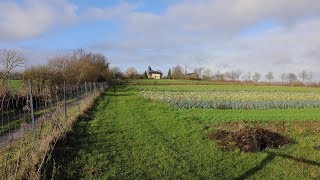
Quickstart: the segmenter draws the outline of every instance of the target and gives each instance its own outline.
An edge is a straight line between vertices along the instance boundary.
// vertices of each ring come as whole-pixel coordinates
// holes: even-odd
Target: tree
[[[233,81],[238,80],[240,78],[241,72],[240,70],[235,70],[237,71],[232,70],[231,72],[226,72],[225,75],[226,78]]]
[[[168,70],[167,79],[171,79],[172,77],[171,69]]]
[[[9,76],[13,69],[23,66],[27,61],[27,58],[20,52],[16,50],[9,50],[3,49],[0,53],[0,63],[2,66],[2,85],[7,86],[9,81]]]
[[[82,50],[76,50],[76,51],[58,56],[53,57],[49,59],[49,64],[44,66],[50,71],[50,78],[46,75],[43,67],[35,67],[35,68],[25,72],[25,75],[27,72],[29,76],[33,73],[39,74],[39,72],[43,72],[41,76],[46,77],[48,82],[55,84],[62,84],[64,81],[69,84],[74,84],[88,82],[97,82],[108,81],[112,79],[114,75],[112,71],[110,71],[108,59],[104,55],[97,53],[88,53]],[[42,68],[42,71],[38,70]]]
[[[137,77],[138,73],[138,72],[135,68],[131,67],[127,69],[124,73],[126,78],[133,79],[135,79]]]
[[[290,84],[294,82],[297,81],[297,75],[293,73],[288,73],[287,78],[287,80],[289,81],[289,85]]]
[[[124,75],[121,71],[119,67],[113,67],[110,71],[110,72],[112,76],[111,78],[114,79],[123,79],[124,77]]]
[[[220,71],[218,71],[213,75],[214,79],[221,81],[224,81],[225,79],[226,78],[224,73],[220,73]]]
[[[211,80],[213,75],[212,76],[212,71],[208,68],[206,68],[203,72],[202,78],[206,80]]]
[[[261,74],[256,72],[255,72],[253,76],[252,75],[252,80],[253,78],[254,82],[258,82],[261,78]]]
[[[148,73],[145,71],[143,75],[143,79],[148,79]]]
[[[274,76],[272,72],[268,72],[265,77],[269,82],[269,83],[274,80]]]
[[[175,66],[177,67],[172,68],[172,78],[175,79],[183,79],[185,77],[183,68],[179,65]]]
[[[302,70],[299,74],[300,75],[298,75],[300,79],[301,79],[304,84],[306,82],[304,81],[311,79],[309,77],[310,75],[312,80],[312,73],[308,73],[306,70]]]
[[[280,76],[282,81],[283,84],[284,82],[287,78],[287,75],[284,73],[283,72]]]
[[[252,77],[251,72],[248,72],[241,77],[247,82],[249,82],[250,81]]]
[[[313,78],[313,73],[311,72],[309,72],[307,80],[311,83]]]
[[[199,68],[195,68],[193,71],[193,73],[196,79],[201,79],[203,74],[203,72],[205,68],[203,67],[197,67]]]

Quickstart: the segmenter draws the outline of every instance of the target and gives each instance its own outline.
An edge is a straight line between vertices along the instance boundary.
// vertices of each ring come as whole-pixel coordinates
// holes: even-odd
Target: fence
[[[0,97],[0,136],[0,149],[11,141],[20,137],[27,131],[32,131],[33,135],[32,142],[35,143],[36,139],[36,128],[38,127],[38,123],[42,120],[48,119],[58,113],[62,113],[65,120],[67,119],[67,110],[73,107],[78,107],[80,110],[80,102],[90,96],[95,94],[100,91],[105,89],[108,86],[106,82],[100,83],[88,83],[73,85],[68,85],[64,83],[60,85],[56,85],[50,86],[45,84],[29,82],[22,85],[20,89],[13,90],[16,92],[10,93],[6,91],[2,91]]]

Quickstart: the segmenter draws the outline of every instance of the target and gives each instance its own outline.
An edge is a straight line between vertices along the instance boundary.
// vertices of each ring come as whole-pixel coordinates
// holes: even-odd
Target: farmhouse
[[[148,69],[148,73],[147,71],[148,75],[148,78],[151,79],[161,79],[163,74],[162,72],[158,70],[156,71],[152,70],[152,69],[149,65]]]

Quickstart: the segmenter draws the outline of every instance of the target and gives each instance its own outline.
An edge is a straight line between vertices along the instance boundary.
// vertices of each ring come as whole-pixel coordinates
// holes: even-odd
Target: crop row
[[[199,100],[197,101],[205,100],[209,100],[244,101],[270,101],[277,100],[275,101],[294,100],[320,100],[320,93],[310,92],[302,93],[304,92],[276,92],[254,91],[218,91],[196,92],[182,92],[160,91],[142,91],[140,92],[144,97],[151,98],[155,98],[159,100],[173,99],[184,100]]]
[[[217,109],[280,109],[297,108],[301,109],[302,108],[311,108],[320,107],[320,101],[318,100],[302,100],[280,101],[202,101],[182,100],[169,100],[165,101],[162,101],[172,105],[177,108],[188,108],[186,109],[195,108]]]
[[[161,102],[168,103],[178,108],[197,108],[220,109],[276,109],[299,108],[307,108],[320,107],[320,94],[318,93],[285,92],[272,92],[256,91],[221,91],[199,92],[190,92],[152,91],[141,91],[140,94],[144,97],[149,99],[156,100]]]

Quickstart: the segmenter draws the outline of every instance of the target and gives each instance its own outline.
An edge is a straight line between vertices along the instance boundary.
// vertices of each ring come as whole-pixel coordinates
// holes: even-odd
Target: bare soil
[[[262,151],[267,148],[272,148],[277,149],[284,145],[292,144],[296,143],[292,139],[285,137],[280,134],[266,129],[260,128],[243,128],[237,131],[233,131],[221,130],[219,129],[213,132],[208,135],[209,139],[217,140],[220,148],[224,150],[232,150],[238,147],[241,151],[248,152],[258,152]]]

